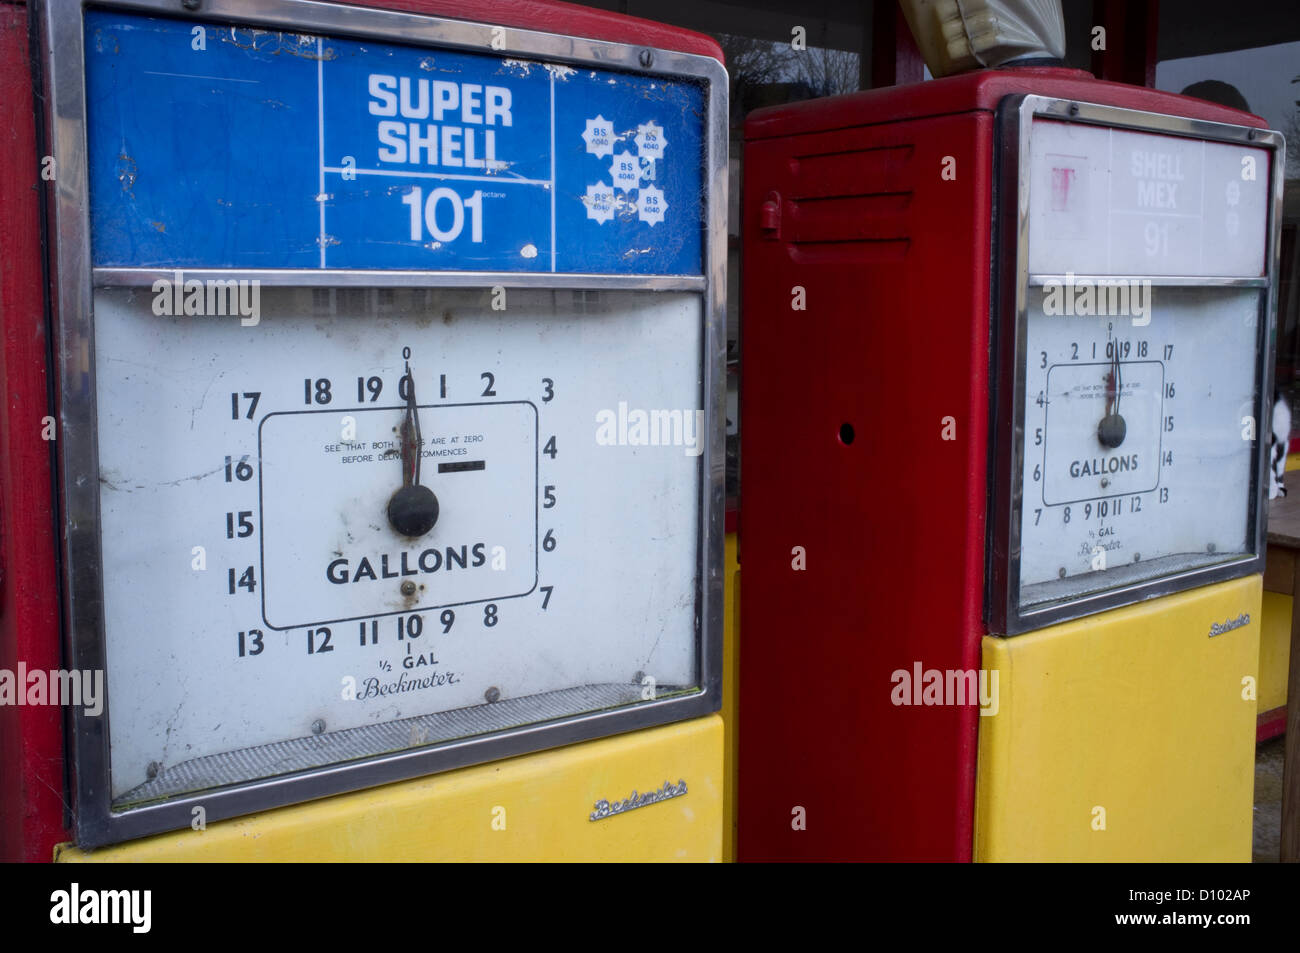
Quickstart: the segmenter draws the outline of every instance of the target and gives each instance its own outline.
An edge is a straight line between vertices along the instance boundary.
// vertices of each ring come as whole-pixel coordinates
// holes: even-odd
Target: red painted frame
[[[898,4],[880,2],[872,6],[872,22],[871,88],[876,88],[922,82],[924,78],[924,62],[908,24]]]
[[[1091,67],[1097,78],[1154,88],[1158,57],[1157,52],[1159,13],[1159,0],[1093,0],[1093,22],[1106,27],[1106,50],[1093,52]]]
[[[27,7],[0,4],[0,133],[5,139],[11,174],[0,178],[0,390],[7,402],[0,420],[0,668],[15,673],[20,661],[30,670],[62,667],[51,477],[52,444],[42,439],[43,418],[54,413],[49,405],[45,279],[41,234],[41,191],[52,184],[41,180],[41,160],[37,146]],[[64,815],[63,719],[59,707],[0,706],[0,860],[49,860],[55,843],[68,838]]]
[[[15,672],[20,661],[29,669],[60,669],[62,651],[56,554],[57,534],[52,498],[51,445],[41,438],[42,418],[51,414],[47,341],[45,257],[42,248],[40,195],[51,184],[42,180],[35,116],[34,83],[29,27],[30,7],[0,0],[0,129],[12,169],[0,179],[0,319],[4,344],[0,348],[0,392],[7,397],[6,413],[0,416],[0,668]],[[64,742],[63,714],[59,708],[0,706],[0,860],[49,861],[56,843],[73,839],[65,821]],[[719,45],[708,36],[640,19],[549,0],[350,0],[358,5],[643,46],[724,59]]]
[[[1257,714],[1257,729],[1256,742],[1260,743],[1284,735],[1286,731],[1286,723],[1287,709],[1285,705]]]

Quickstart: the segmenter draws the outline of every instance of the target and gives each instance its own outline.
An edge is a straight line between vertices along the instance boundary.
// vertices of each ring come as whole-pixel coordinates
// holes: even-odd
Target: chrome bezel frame
[[[1268,451],[1273,386],[1274,324],[1277,307],[1285,145],[1282,135],[1274,131],[1050,97],[1021,94],[1007,97],[999,106],[996,128],[995,217],[992,257],[991,371],[990,490],[986,619],[991,633],[1013,635],[1197,586],[1262,572],[1264,563]],[[1023,611],[1020,604],[1020,506],[1023,490],[1025,374],[1028,288],[1062,276],[1029,274],[1028,265],[1029,168],[1031,137],[1035,117],[1244,145],[1271,150],[1271,197],[1263,278],[1124,275],[1168,287],[1265,287],[1257,329],[1257,382],[1255,420],[1260,420],[1248,516],[1254,552],[1234,560],[1123,585]]]
[[[507,27],[504,49],[492,49],[494,24],[304,0],[207,0],[192,13],[177,0],[47,0],[38,16],[47,98],[51,106],[45,150],[56,157],[58,173],[51,213],[51,290],[58,356],[60,515],[65,655],[71,668],[106,671],[98,479],[97,419],[94,356],[93,288],[103,286],[148,286],[171,269],[127,268],[91,269],[83,13],[88,8],[112,9],[205,22],[227,22],[421,46],[455,48],[676,78],[700,83],[707,98],[704,166],[706,198],[703,275],[636,276],[476,272],[249,270],[184,269],[193,276],[257,278],[269,285],[336,286],[512,287],[695,291],[701,295],[703,362],[700,397],[712,430],[700,459],[696,637],[700,690],[684,696],[642,702],[619,710],[594,712],[292,774],[189,794],[123,811],[112,810],[109,779],[111,698],[98,718],[76,711],[67,730],[73,821],[77,843],[88,848],[190,826],[193,808],[201,805],[210,821],[713,713],[721,704],[723,601],[726,229],[728,124],[728,81],[724,66],[712,57]]]

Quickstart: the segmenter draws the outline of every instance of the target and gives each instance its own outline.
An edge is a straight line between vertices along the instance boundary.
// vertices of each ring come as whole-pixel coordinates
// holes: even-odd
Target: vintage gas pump
[[[721,600],[727,83],[716,44],[700,35],[560,4],[403,2],[403,12],[293,0],[97,3],[44,3],[31,70],[49,112],[25,128],[50,139],[25,157],[49,191],[51,407],[32,363],[45,321],[38,298],[4,314],[11,400],[7,437],[36,462],[43,417],[57,423],[55,508],[8,515],[7,537],[37,553],[57,551],[63,610],[40,618],[24,600],[49,597],[5,587],[5,651],[50,666],[104,680],[95,704],[66,705],[68,733],[28,731],[12,707],[0,712],[24,773],[3,792],[6,855],[66,859],[719,859],[722,848]],[[0,38],[22,52],[28,24],[8,13]],[[34,480],[6,456],[5,487]],[[25,578],[56,577],[53,558]]]
[[[1257,650],[1283,139],[1252,116],[1187,98],[1095,80],[1081,71],[1025,65],[759,111],[747,121],[744,201],[739,858],[1249,860]]]

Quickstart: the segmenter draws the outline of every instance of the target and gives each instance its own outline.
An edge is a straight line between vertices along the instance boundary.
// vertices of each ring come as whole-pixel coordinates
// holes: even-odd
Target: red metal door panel
[[[740,859],[968,859],[970,850],[976,712],[971,707],[897,706],[891,702],[893,670],[978,668],[984,549],[991,151],[991,114],[970,113],[750,142],[745,158],[742,421],[742,623],[739,826]],[[780,193],[779,236],[762,228],[762,205]],[[794,547],[804,547],[807,569],[793,569]],[[807,310],[791,310],[798,286],[804,289]],[[806,811],[806,830],[794,829],[796,808]],[[949,416],[957,439],[942,439]]]

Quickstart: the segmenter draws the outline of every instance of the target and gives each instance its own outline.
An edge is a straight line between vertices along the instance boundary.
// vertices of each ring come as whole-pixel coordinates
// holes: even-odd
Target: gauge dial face
[[[1024,608],[1237,558],[1251,552],[1250,498],[1241,488],[1251,486],[1257,450],[1256,401],[1258,289],[1142,287],[1136,292],[1150,296],[1149,314],[1138,317],[1062,315],[1051,299],[1052,290],[1031,289],[1027,326],[1021,508],[1020,599]]]
[[[406,410],[400,405],[357,408],[348,413],[357,432],[341,438],[341,418],[338,410],[276,411],[262,417],[258,430],[259,498],[262,616],[268,628],[284,630],[478,602],[486,603],[522,597],[534,590],[538,571],[538,403],[527,401],[418,405],[420,474],[404,483],[401,429]],[[395,511],[406,491],[422,488],[429,514],[409,527]],[[322,553],[332,557],[314,573],[303,569],[320,562]],[[315,503],[301,506],[308,487]],[[338,516],[322,520],[322,510]],[[403,372],[398,386],[411,380]]]
[[[159,316],[149,289],[99,290],[95,304],[105,638],[111,712],[112,796],[119,805],[694,691],[699,686],[698,585],[702,445],[701,297],[693,293],[510,290],[500,311],[489,290],[263,289],[259,324],[245,328],[238,318]]]

